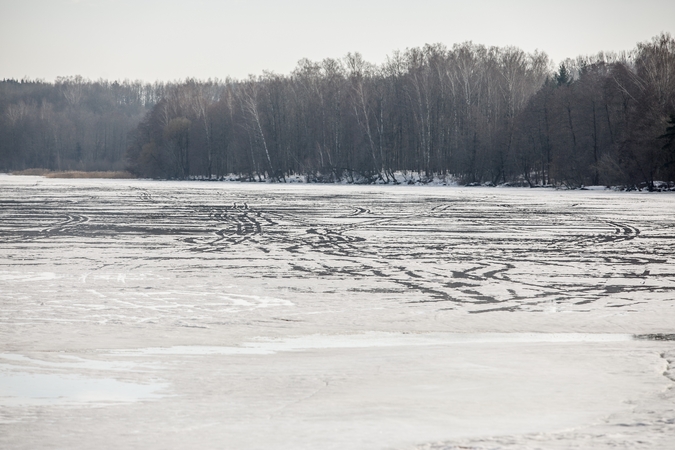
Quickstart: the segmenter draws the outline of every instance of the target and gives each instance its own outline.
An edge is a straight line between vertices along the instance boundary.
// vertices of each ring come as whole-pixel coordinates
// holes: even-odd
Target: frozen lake
[[[65,180],[0,175],[0,448],[161,448],[450,450],[455,449],[671,448],[675,429],[675,340],[675,194],[492,188],[252,184],[129,180]]]

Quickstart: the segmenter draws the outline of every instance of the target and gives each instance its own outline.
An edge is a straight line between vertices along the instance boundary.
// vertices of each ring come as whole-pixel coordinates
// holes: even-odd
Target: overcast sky
[[[628,50],[663,31],[675,34],[675,0],[512,0],[476,0],[470,1],[436,0],[17,0],[0,0],[0,78],[41,78],[52,82],[57,76],[80,75],[90,79],[174,80],[189,77],[203,79],[232,77],[241,78],[267,70],[287,74],[303,56],[312,60],[343,57],[347,52],[360,52],[371,62],[382,63],[394,50],[440,42],[449,46],[466,41],[497,46],[514,45],[526,51],[543,50],[557,63],[566,58],[606,50]]]

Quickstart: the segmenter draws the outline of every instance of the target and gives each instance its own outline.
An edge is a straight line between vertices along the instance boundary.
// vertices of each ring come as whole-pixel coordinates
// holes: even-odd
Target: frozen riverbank
[[[450,448],[454,443],[495,448],[539,442],[546,448],[609,447],[624,439],[627,446],[657,448],[675,428],[670,379],[663,375],[674,347],[671,341],[632,340],[633,334],[672,333],[675,320],[675,197],[671,194],[389,186],[283,185],[115,180],[61,180],[24,177],[0,177],[0,276],[1,308],[0,445],[12,447],[187,447],[280,448]],[[51,379],[58,393],[30,391],[31,376],[39,382]],[[72,391],[72,386],[84,386],[86,393]]]

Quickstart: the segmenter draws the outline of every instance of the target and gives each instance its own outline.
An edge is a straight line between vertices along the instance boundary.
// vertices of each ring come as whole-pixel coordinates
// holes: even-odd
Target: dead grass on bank
[[[11,172],[11,175],[16,175],[37,176],[43,176],[51,172],[50,171],[49,169],[37,168],[30,168],[32,169],[27,169],[19,171],[15,171]]]
[[[20,171],[12,172],[12,175],[22,175],[43,176],[47,178],[71,178],[69,179],[80,178],[84,179],[88,178],[111,179],[127,179],[136,178],[134,175],[126,171],[52,171],[45,169],[34,168]]]
[[[137,178],[129,172],[125,171],[93,171],[89,172],[81,171],[64,171],[62,172],[51,172],[43,176],[50,178],[96,178],[119,179],[124,179]]]

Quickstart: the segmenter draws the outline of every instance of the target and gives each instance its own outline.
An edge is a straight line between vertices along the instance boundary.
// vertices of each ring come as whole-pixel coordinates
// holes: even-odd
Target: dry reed
[[[86,178],[125,179],[136,178],[134,175],[126,171],[51,171],[48,169],[34,168],[11,172],[12,175],[42,176],[49,178]]]
[[[58,172],[50,172],[44,175],[46,178],[95,178],[118,179],[122,179],[137,178],[129,172],[125,171],[60,171]]]

